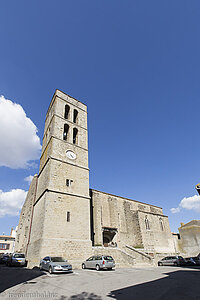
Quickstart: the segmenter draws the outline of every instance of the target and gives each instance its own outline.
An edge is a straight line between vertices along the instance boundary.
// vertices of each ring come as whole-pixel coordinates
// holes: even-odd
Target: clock
[[[68,151],[67,149],[66,154],[68,158],[73,160],[76,159],[76,155],[73,151],[69,150]]]

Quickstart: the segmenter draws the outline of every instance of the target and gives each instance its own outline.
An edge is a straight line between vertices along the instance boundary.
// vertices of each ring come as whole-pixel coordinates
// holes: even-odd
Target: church
[[[89,186],[88,147],[87,106],[76,99],[56,89],[49,107],[46,116],[39,172],[33,178],[24,204],[21,211],[18,228],[15,249],[26,254],[29,267],[38,266],[40,259],[46,256],[63,256],[75,267],[80,267],[82,261],[94,254],[107,254],[113,256],[117,266],[132,266],[138,264],[152,264],[156,256],[175,253],[174,241],[170,230],[168,217],[162,213],[163,208],[92,189]]]

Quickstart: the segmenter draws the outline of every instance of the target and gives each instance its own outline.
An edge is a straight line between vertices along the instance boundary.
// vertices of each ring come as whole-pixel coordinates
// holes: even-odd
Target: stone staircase
[[[100,247],[98,246],[92,247],[93,253],[93,255],[97,255],[100,254],[105,255],[109,255],[113,257],[116,263],[116,267],[123,268],[127,268],[143,266],[152,266],[154,265],[153,258],[145,253],[136,249],[135,248],[128,245],[124,245],[123,247]]]
[[[153,257],[150,256],[140,249],[140,250],[129,245],[126,245],[122,248],[125,248],[127,253],[135,257],[135,265],[140,266],[144,265],[145,266],[154,265],[154,261]]]

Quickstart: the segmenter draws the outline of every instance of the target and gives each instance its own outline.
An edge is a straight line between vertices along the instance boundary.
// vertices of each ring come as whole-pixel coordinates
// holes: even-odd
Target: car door
[[[172,256],[171,258],[170,265],[174,265],[173,266],[177,264],[178,260],[177,262],[177,257],[176,256]]]
[[[91,268],[95,269],[96,267],[97,262],[98,264],[97,257],[98,256],[93,256],[93,258],[91,262]]]
[[[169,257],[168,261],[168,265],[170,265],[170,266],[174,265],[174,257]]]
[[[92,268],[92,266],[93,256],[89,258],[86,260],[86,268]]]
[[[42,267],[44,270],[48,270],[49,269],[49,265],[50,257],[45,257],[42,262]]]
[[[45,258],[43,258],[40,262],[41,268],[44,269],[44,262]]]
[[[97,263],[101,268],[103,265],[103,257],[101,256],[97,256],[96,258],[95,265],[95,269],[96,267]]]
[[[163,265],[168,265],[169,261],[169,257],[165,257],[162,261]]]
[[[49,268],[51,263],[51,257],[47,257],[46,268],[49,272]]]

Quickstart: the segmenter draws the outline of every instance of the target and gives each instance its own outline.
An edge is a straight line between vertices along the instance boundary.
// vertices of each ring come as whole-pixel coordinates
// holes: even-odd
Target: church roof
[[[109,196],[117,197],[123,199],[132,201],[143,204],[154,207],[161,209],[163,208],[161,207],[146,203],[136,200],[120,196],[104,192],[94,189],[89,188],[91,189],[90,190],[102,193],[102,194],[111,195]]]
[[[195,226],[200,226],[200,220],[193,220],[187,223],[182,226],[181,225],[182,229],[184,226],[184,228],[190,226],[197,225]]]

